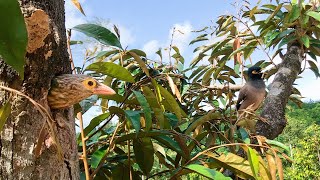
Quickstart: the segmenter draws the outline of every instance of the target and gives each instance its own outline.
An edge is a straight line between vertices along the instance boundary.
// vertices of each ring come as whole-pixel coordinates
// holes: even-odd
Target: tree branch
[[[293,87],[292,86],[300,71],[301,65],[303,58],[302,54],[303,54],[302,50],[296,46],[292,46],[288,45],[288,50],[281,64],[279,64],[279,69],[273,81],[269,87],[269,92],[264,102],[264,105],[262,109],[261,117],[267,119],[267,123],[260,120],[256,123],[256,130],[257,134],[265,136],[269,139],[273,139],[277,137],[283,130],[286,125],[285,112],[285,108],[292,91]]]

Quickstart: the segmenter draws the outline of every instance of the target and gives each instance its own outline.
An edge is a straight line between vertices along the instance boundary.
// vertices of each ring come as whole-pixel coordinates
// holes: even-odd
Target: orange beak
[[[98,83],[96,88],[93,89],[93,94],[100,95],[113,95],[117,93],[111,88],[101,83]]]

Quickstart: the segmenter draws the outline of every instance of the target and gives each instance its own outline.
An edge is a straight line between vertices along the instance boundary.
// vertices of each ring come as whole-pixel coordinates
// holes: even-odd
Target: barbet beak
[[[99,83],[96,85],[98,86],[93,89],[93,94],[100,95],[113,95],[117,93],[111,88],[101,83]]]

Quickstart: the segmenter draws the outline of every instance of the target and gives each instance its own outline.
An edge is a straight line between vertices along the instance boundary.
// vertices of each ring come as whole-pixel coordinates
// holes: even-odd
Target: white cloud
[[[67,0],[66,2],[65,0],[65,20],[66,28],[71,28],[79,24],[85,23],[86,22],[85,17],[80,12],[74,5],[71,0]],[[78,1],[82,4],[85,1],[83,0]]]
[[[118,29],[119,27],[120,35],[120,40],[121,44],[123,47],[124,49],[127,45],[128,46],[134,43],[135,41],[135,37],[132,32],[132,29],[126,27],[122,25],[117,25]]]
[[[159,42],[160,41],[154,40],[152,40],[148,42],[143,46],[142,50],[148,55],[152,55],[150,56],[154,55],[156,51],[158,51],[161,46]]]
[[[167,46],[171,45],[169,44],[171,43],[173,30],[175,30],[173,36],[173,40],[172,44],[178,47],[181,53],[183,53],[190,41],[192,30],[192,25],[189,23],[191,22],[185,22],[181,24],[174,24],[172,28],[170,30],[168,36]]]

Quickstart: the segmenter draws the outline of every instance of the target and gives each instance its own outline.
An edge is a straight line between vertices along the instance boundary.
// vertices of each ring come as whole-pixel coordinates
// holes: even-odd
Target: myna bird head
[[[52,81],[50,90],[47,97],[49,106],[53,109],[60,109],[69,107],[94,94],[99,95],[112,95],[117,93],[113,89],[99,82],[93,78],[89,76],[85,75],[79,75],[66,74],[55,77]]]
[[[252,81],[257,80],[262,80],[263,73],[261,71],[261,67],[255,66],[253,66],[248,69],[248,74],[249,80],[254,80]]]

